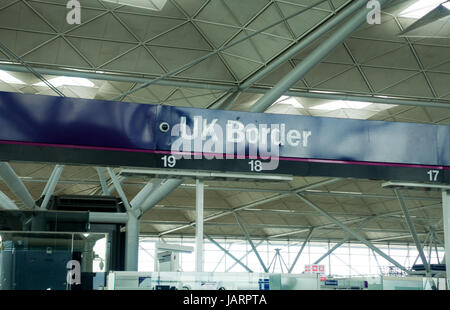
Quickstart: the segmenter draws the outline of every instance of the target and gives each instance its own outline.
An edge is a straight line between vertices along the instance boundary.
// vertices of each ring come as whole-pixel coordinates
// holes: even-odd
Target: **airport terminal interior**
[[[450,213],[450,1],[433,0],[0,0],[0,290],[450,290]]]

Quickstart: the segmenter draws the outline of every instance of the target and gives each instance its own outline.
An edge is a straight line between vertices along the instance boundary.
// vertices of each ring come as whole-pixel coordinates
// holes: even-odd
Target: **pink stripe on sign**
[[[226,154],[220,153],[211,153],[189,152],[176,152],[160,150],[153,150],[133,149],[127,148],[105,147],[90,146],[70,145],[60,144],[38,143],[31,142],[11,141],[0,140],[0,144],[25,145],[29,146],[50,147],[73,148],[77,149],[100,150],[112,151],[133,152],[161,154],[169,154],[198,156],[221,157],[226,158]],[[272,159],[279,160],[304,162],[317,163],[344,164],[362,165],[381,166],[399,167],[418,168],[426,168],[442,170],[450,170],[450,166],[440,166],[426,165],[410,164],[388,163],[373,162],[353,161],[336,160],[303,158],[281,157],[272,157]],[[236,158],[241,159],[269,159],[264,157],[244,155],[235,155]]]

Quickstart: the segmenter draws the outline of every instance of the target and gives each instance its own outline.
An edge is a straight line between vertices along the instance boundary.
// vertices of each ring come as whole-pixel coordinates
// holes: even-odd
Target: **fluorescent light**
[[[0,70],[0,80],[1,80],[7,83],[14,84],[25,84],[24,82],[16,78],[8,73],[4,71]]]
[[[48,80],[49,83],[56,87],[63,86],[78,86],[89,87],[93,87],[96,85],[89,80],[84,78],[80,78],[68,77],[60,76],[62,77],[58,77]],[[43,82],[40,82],[33,85],[37,86],[45,86],[47,85]]]
[[[129,6],[143,9],[147,9],[157,11],[161,11],[165,5],[167,1],[168,0],[103,0],[101,1],[113,3],[121,5],[125,5]]]
[[[283,97],[280,97],[276,104],[287,104],[292,106],[296,108],[303,108],[303,105],[298,102],[295,98],[286,96],[281,96]]]
[[[419,0],[404,10],[398,15],[401,17],[406,17],[418,19],[424,16],[431,11],[441,4],[445,2],[444,6],[449,9],[450,9],[450,4],[448,1],[440,0]]]
[[[372,104],[372,103],[368,102],[348,101],[334,101],[332,102],[331,102],[311,107],[311,109],[324,110],[328,111],[332,111],[340,109],[362,109]]]
[[[338,94],[338,92],[328,91],[314,90],[309,91],[312,93],[316,93],[331,94]]]

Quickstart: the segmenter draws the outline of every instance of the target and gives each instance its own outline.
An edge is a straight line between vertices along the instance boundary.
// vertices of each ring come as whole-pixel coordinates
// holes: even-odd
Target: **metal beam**
[[[113,99],[114,100],[122,99],[129,95],[147,87],[153,84],[157,81],[162,80],[175,75],[205,60],[210,57],[218,54],[225,50],[237,45],[245,41],[278,25],[286,22],[286,20],[290,19],[299,15],[329,0],[318,0],[318,1],[284,18],[266,26],[260,29],[233,41],[211,52],[189,62],[168,72],[161,75],[152,82],[144,83],[132,89],[125,92]]]
[[[234,256],[227,250],[218,243],[208,235],[205,234],[204,236],[211,242],[224,252],[227,255],[232,258],[235,262],[241,266],[248,272],[253,273],[253,270],[252,270],[240,261],[239,259]]]
[[[136,212],[139,212],[139,218],[147,211],[155,206],[159,202],[167,196],[181,184],[185,180],[181,179],[168,179],[163,183],[153,190],[151,194],[143,201],[141,205],[137,206]]]
[[[279,99],[283,95],[294,85],[327,56],[352,33],[366,21],[367,16],[370,10],[365,7],[356,13],[352,12],[352,17],[335,31],[332,36],[328,38],[314,50],[310,52],[308,56],[298,65],[288,73],[270,90],[250,108],[250,112],[263,112]],[[381,8],[389,1],[387,0],[378,0]],[[362,0],[360,2],[367,3],[366,1]]]
[[[7,55],[11,58],[14,59],[22,65],[24,69],[36,76],[38,78],[51,89],[58,95],[61,97],[65,97],[66,96],[53,85],[31,66],[27,63],[19,56],[16,54],[5,45],[0,42],[0,49]]]
[[[235,92],[233,92],[229,93],[220,100],[215,103],[208,108],[210,109],[217,109],[228,110],[235,102],[241,93],[237,91]]]
[[[310,240],[314,229],[312,227],[309,232],[304,241],[292,264],[290,268],[288,269],[288,273],[292,273],[292,271],[301,255],[306,245],[309,241]]]
[[[130,202],[132,209],[139,209],[140,207],[143,203],[149,196],[152,192],[152,191],[156,189],[160,186],[163,181],[162,179],[158,179],[147,183]]]
[[[311,226],[278,225],[274,224],[247,224],[246,228],[263,229],[302,229],[301,232],[308,232],[312,227],[316,230],[331,231],[336,231],[336,226],[334,223],[325,224],[311,227]],[[157,225],[189,225],[190,222],[179,221],[161,220],[142,220],[141,222],[144,224]],[[387,233],[404,234],[409,232],[409,230],[397,230],[374,228],[365,228],[360,230],[366,232]],[[203,225],[205,226],[216,227],[218,226],[227,227],[233,227],[240,226],[236,223],[212,222],[208,222]],[[346,221],[342,221],[342,223],[346,224],[349,222],[363,221],[367,218],[358,218]],[[428,232],[418,232],[418,235],[425,234]],[[269,239],[274,239],[270,237],[272,236],[268,236]],[[410,237],[409,233],[408,235],[406,236]]]
[[[241,221],[240,218],[237,213],[234,212],[233,214],[236,220],[244,234],[258,260],[262,267],[265,273],[266,272],[267,274],[268,270],[260,256],[251,238],[244,225]]]
[[[251,253],[252,253],[252,250],[249,250],[238,260],[241,261]],[[239,263],[236,260],[231,266],[226,269],[226,272],[228,272],[237,264]],[[256,244],[256,248],[257,247],[262,244],[265,240],[261,240]]]
[[[59,179],[61,175],[64,168],[64,166],[62,165],[56,165],[52,173],[45,189],[44,190],[44,199],[40,207],[42,209],[47,209],[50,199],[53,194]]]
[[[403,212],[405,216],[406,221],[412,236],[415,244],[418,251],[423,264],[425,268],[427,277],[433,290],[437,290],[434,282],[431,278],[430,267],[429,262],[427,262],[424,252],[413,223],[410,216],[409,212],[402,195],[399,189],[394,189],[394,191],[400,203]]]
[[[138,271],[138,263],[139,241],[139,220],[133,212],[127,212],[128,216],[128,220],[126,226],[125,262],[125,271]]]
[[[2,209],[9,210],[17,210],[19,209],[15,203],[7,196],[1,191],[0,192],[0,206]]]
[[[274,214],[290,216],[310,216],[308,215],[316,216],[316,213],[313,211],[300,211],[277,209],[268,209],[252,208],[241,210],[240,212],[264,214]],[[156,210],[162,210],[187,211],[191,211],[195,210],[195,207],[187,206],[157,205],[153,208]],[[367,217],[372,216],[371,214],[355,213],[347,213],[331,212],[328,214],[338,217]],[[416,216],[415,219],[420,220],[427,221],[431,221],[435,222],[441,219],[436,217],[424,217]],[[284,228],[303,229],[305,226],[289,225],[280,225],[276,227]],[[225,208],[207,208],[207,211],[212,212],[216,212],[223,211]],[[394,215],[386,216],[392,218],[389,220],[398,220],[400,216]],[[426,209],[431,208],[441,208],[441,204],[437,205],[427,206]],[[423,208],[416,208],[410,210],[411,212]]]
[[[299,42],[267,65],[262,69],[253,75],[240,85],[239,90],[244,91],[263,78],[291,59],[304,49],[320,38],[322,38],[325,34],[347,18],[366,5],[366,1],[357,1],[343,10],[317,29],[305,37],[298,41]]]
[[[382,188],[397,188],[401,187],[406,188],[417,188],[421,190],[425,189],[425,188],[429,189],[440,190],[450,190],[450,185],[438,184],[419,183],[411,182],[401,182],[389,181],[382,184]]]
[[[110,196],[110,193],[104,176],[103,171],[101,167],[98,167],[96,168],[100,183],[102,188],[103,194],[105,196]]]
[[[233,213],[238,211],[250,208],[270,202],[285,198],[293,194],[307,190],[331,184],[341,180],[336,178],[337,179],[330,179],[322,181],[309,185],[293,190],[287,193],[275,195],[270,197],[259,200],[258,201],[243,205],[226,211],[222,211],[215,214],[209,216],[204,219],[205,222],[225,216]],[[162,232],[158,235],[160,236],[174,232],[183,229],[196,225],[194,221],[192,223]]]
[[[449,288],[450,289],[450,190],[443,190],[442,193],[443,216],[444,233],[445,255],[444,257],[446,266],[449,266],[446,270],[447,288]]]
[[[196,183],[196,232],[195,262],[195,272],[203,272],[203,268],[204,244],[203,222],[204,218],[204,182],[197,178]]]
[[[337,197],[353,197],[362,198],[385,199],[396,199],[395,195],[383,195],[363,193],[353,192],[327,191],[315,190],[308,190],[304,191],[306,195],[313,195]],[[291,193],[291,190],[287,190],[259,188],[238,187],[210,186],[205,184],[205,190],[220,191],[229,191],[252,192],[282,193]],[[67,179],[65,180],[61,180],[57,183],[64,184],[78,184],[95,185],[99,183],[96,181]],[[437,201],[441,202],[441,195],[437,197],[411,196],[404,197],[405,200]],[[18,177],[25,183],[47,183],[48,180],[23,177]],[[119,180],[122,180],[121,184],[128,186],[137,186],[141,187],[146,185],[146,182],[122,182],[125,178],[122,176],[118,176]],[[181,188],[195,190],[195,184],[180,184]],[[438,207],[442,207],[440,203]]]
[[[313,203],[301,194],[297,194],[298,197],[309,206],[314,209],[327,218],[332,222],[343,229],[345,231],[364,244],[381,256],[394,265],[400,269],[404,271],[409,274],[408,270],[396,261],[387,255],[372,244],[355,231],[342,223],[333,217]]]
[[[441,108],[450,109],[450,103],[444,100],[438,101],[436,99],[424,100],[391,96],[391,97],[376,95],[336,93],[327,93],[312,91],[290,90],[283,95],[290,96],[317,99],[333,100],[356,101],[384,104]],[[125,76],[120,74],[110,73],[100,73],[62,69],[52,69],[33,67],[35,71],[44,74],[59,76],[79,77],[107,81],[114,81],[134,83],[145,83],[155,81],[154,79],[131,76]],[[160,80],[153,83],[156,85],[186,88],[201,89],[207,89],[213,91],[222,91],[226,92],[233,91],[237,91],[237,86],[228,84],[211,84],[200,82],[190,82],[179,80]],[[4,70],[14,72],[28,72],[28,69],[18,65],[4,64],[0,64],[0,70]],[[269,88],[255,87],[247,88],[245,92],[257,94],[264,94],[268,92]]]
[[[363,216],[355,218],[342,221],[343,224],[347,224],[361,221],[365,220],[369,218],[373,218],[385,217],[394,215],[402,213],[402,211],[392,211],[390,212],[384,213],[376,215],[370,216]],[[276,238],[283,237],[300,233],[307,231],[306,227],[305,229],[297,230],[280,234],[269,236],[269,238]],[[432,208],[437,208],[437,205],[429,205],[431,206],[427,206],[415,208],[410,210],[411,211],[415,211],[427,209]],[[315,228],[324,228],[331,227],[335,226],[334,222],[329,224],[326,224],[314,227]],[[327,214],[332,215],[332,212]]]
[[[334,251],[345,243],[350,240],[350,235],[348,235],[348,236],[335,245],[324,254],[318,259],[314,262],[314,264],[318,264],[324,259],[334,252]]]
[[[89,212],[89,222],[92,223],[107,223],[126,224],[128,221],[128,213],[120,213],[100,212]]]
[[[111,179],[108,186],[108,190],[111,194],[114,191],[115,187],[114,183]],[[123,176],[119,176],[121,175],[117,176],[117,180],[120,185],[122,184],[122,183],[126,178]]]
[[[314,264],[318,264],[324,259],[331,254],[338,248],[345,243],[350,240],[351,236],[349,233],[345,238],[330,249],[327,252],[314,262]],[[356,231],[359,232],[364,226],[368,224],[368,222],[372,220],[374,218],[369,218],[360,224]]]
[[[105,81],[110,81],[132,83],[151,83],[156,85],[174,87],[201,89],[224,91],[228,91],[233,88],[236,86],[230,85],[211,84],[198,82],[188,82],[177,79],[168,80],[170,79],[157,80],[149,78],[119,74],[112,72],[98,73],[91,71],[87,71],[64,69],[53,69],[33,66],[32,68],[37,72],[41,74],[57,76],[77,77]],[[0,64],[0,70],[28,73],[29,71],[27,68],[16,64]]]
[[[411,234],[409,232],[408,234],[396,236],[384,237],[385,238],[372,239],[369,241],[374,242],[379,242],[392,240],[399,239],[407,239],[411,238]],[[427,235],[427,233],[417,233],[417,235]],[[416,260],[420,257],[418,255]]]
[[[398,199],[399,200],[402,211],[405,216],[405,219],[412,236],[420,257],[425,268],[427,273],[431,272],[430,271],[430,267],[427,261],[420,241],[417,234],[416,230],[412,221],[407,207],[403,199],[403,197],[401,193],[398,189],[394,189],[394,192]]]
[[[0,162],[0,176],[4,181],[10,190],[24,203],[26,207],[32,209],[36,206],[34,200],[25,186],[8,163],[4,162]]]
[[[114,186],[122,201],[127,211],[131,211],[131,207],[119,181],[116,175],[112,169],[108,167],[107,170],[109,174]]]

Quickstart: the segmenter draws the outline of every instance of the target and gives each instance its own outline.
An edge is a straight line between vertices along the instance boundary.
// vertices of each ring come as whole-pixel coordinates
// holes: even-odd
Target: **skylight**
[[[121,5],[125,5],[129,6],[143,9],[147,9],[157,11],[161,11],[165,5],[167,1],[168,0],[103,0],[101,1],[113,3]]]
[[[296,108],[303,108],[303,105],[298,102],[295,98],[286,96],[283,96],[279,98],[279,100],[275,103],[278,104],[285,104],[290,105]]]
[[[89,87],[93,87],[96,85],[89,80],[84,78],[81,78],[67,77],[62,76],[60,77],[53,78],[47,81],[56,87],[63,86],[78,86]],[[47,85],[43,82],[40,82],[33,85],[37,86],[45,86]]]
[[[15,84],[25,84],[24,82],[16,78],[10,74],[4,71],[0,70],[0,80],[1,80],[6,83]]]
[[[331,102],[311,107],[311,109],[321,110],[332,111],[340,109],[362,109],[372,104],[369,102],[348,101],[334,101],[332,102]]]
[[[401,17],[405,17],[418,19],[424,16],[431,11],[441,4],[442,4],[448,9],[450,9],[450,1],[442,0],[419,0],[404,10],[398,15]]]

